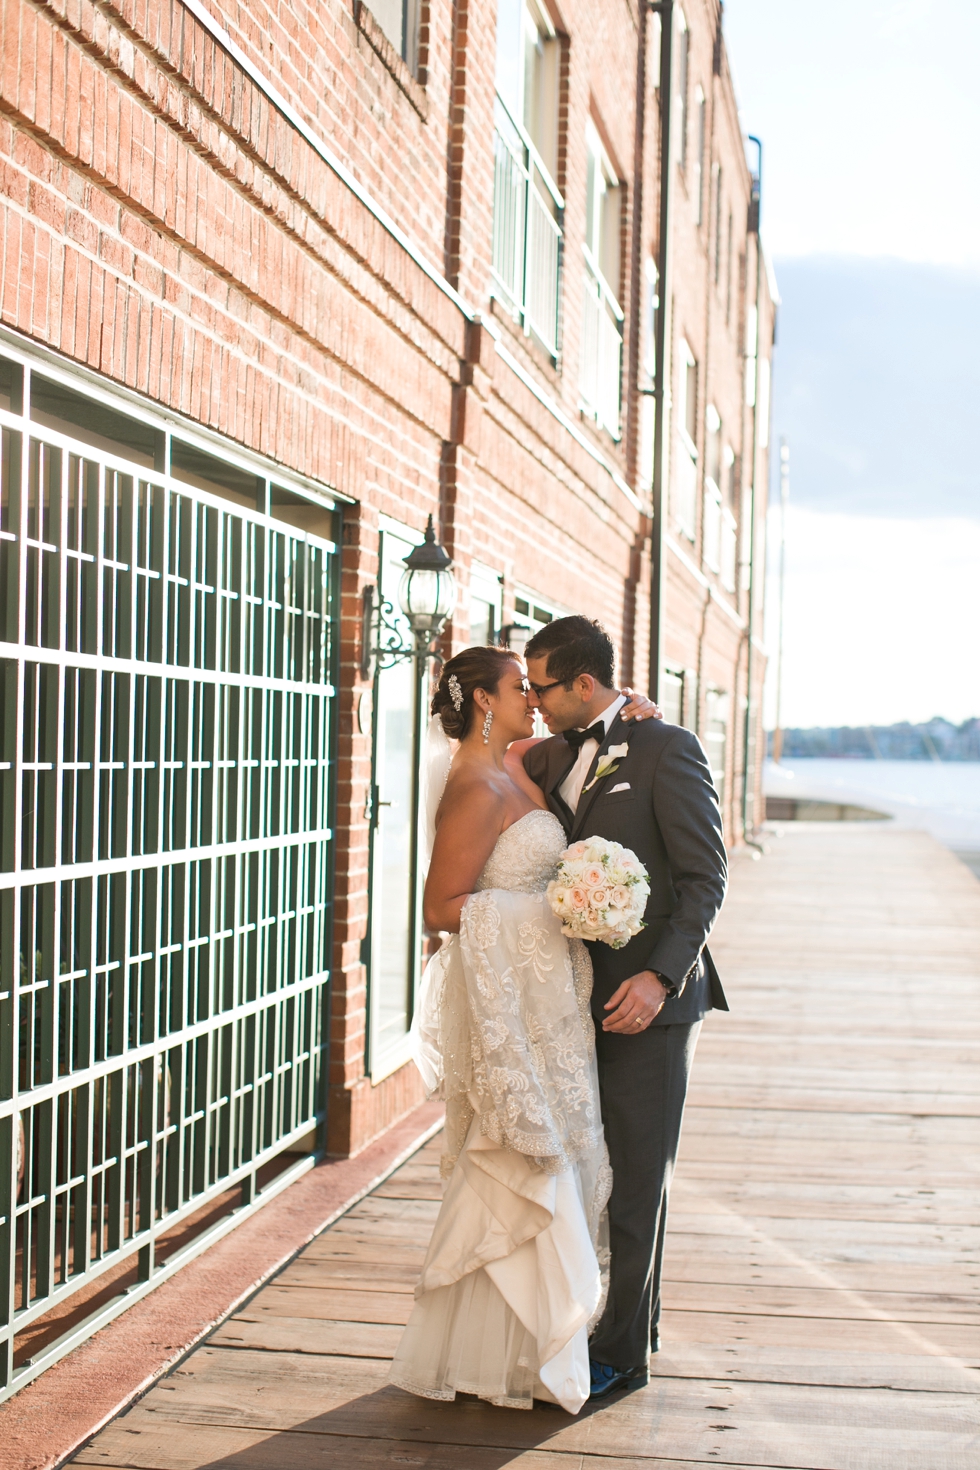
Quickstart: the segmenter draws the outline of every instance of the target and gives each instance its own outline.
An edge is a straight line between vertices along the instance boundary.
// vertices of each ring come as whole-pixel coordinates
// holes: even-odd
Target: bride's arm
[[[474,783],[454,792],[444,806],[437,827],[423,898],[423,916],[426,927],[432,931],[459,932],[462,906],[472,892],[501,832],[505,813],[503,799],[481,783]]]

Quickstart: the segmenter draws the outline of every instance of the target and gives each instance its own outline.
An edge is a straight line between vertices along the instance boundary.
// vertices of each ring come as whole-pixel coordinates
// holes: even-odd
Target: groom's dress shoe
[[[620,1369],[596,1361],[590,1358],[590,1367],[591,1385],[590,1400],[600,1399],[615,1391],[639,1380],[648,1381],[648,1365],[632,1368]]]

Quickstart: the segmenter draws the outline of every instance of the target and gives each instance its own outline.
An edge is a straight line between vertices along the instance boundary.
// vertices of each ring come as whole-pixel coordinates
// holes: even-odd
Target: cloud
[[[820,257],[777,262],[776,271],[782,297],[774,371],[774,429],[790,441],[794,502],[816,508],[872,515],[911,517],[959,516],[980,519],[980,455],[975,427],[980,386],[977,345],[980,340],[980,273],[897,261]]]
[[[888,519],[820,512],[792,505],[788,513],[783,725],[788,727],[881,724],[943,716],[955,722],[980,714],[980,576],[980,522],[951,519]],[[770,653],[770,674],[767,690],[767,723],[773,724],[778,610],[779,511],[772,510],[769,525],[766,637]]]

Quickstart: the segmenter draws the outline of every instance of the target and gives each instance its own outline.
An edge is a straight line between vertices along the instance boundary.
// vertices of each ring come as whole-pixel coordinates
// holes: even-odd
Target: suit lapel
[[[549,773],[547,777],[545,794],[549,807],[561,822],[567,834],[571,832],[574,820],[574,814],[559,793],[559,789],[575,763],[576,756],[561,736],[554,738],[554,755],[549,761]]]
[[[578,805],[571,827],[571,837],[574,842],[581,834],[584,823],[602,787],[606,777],[592,785],[590,790],[585,790],[592,781],[600,758],[611,744],[628,742],[630,727],[624,724],[617,713],[604,740],[598,748],[587,773]]]

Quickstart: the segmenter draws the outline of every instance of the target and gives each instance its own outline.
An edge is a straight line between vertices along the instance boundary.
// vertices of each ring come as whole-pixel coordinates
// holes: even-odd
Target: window
[[[558,289],[564,201],[557,188],[559,43],[550,19],[534,0],[499,0],[497,36],[493,259],[493,290],[529,334],[533,333],[554,358],[558,351]]]
[[[733,514],[727,506],[723,506],[721,513],[721,534],[720,569],[722,584],[728,592],[736,591],[737,523]]]
[[[705,691],[705,717],[703,742],[714,784],[724,811],[729,715],[729,698],[725,691],[709,686]]]
[[[713,277],[715,286],[719,286],[721,269],[722,239],[722,169],[720,164],[715,164],[713,172],[713,188],[714,250]]]
[[[697,469],[696,427],[697,417],[697,363],[686,341],[682,338],[679,345],[677,377],[678,384],[674,466],[672,497],[674,517],[683,534],[692,542],[695,538],[696,521]]]
[[[648,256],[645,263],[645,296],[643,354],[643,368],[649,378],[653,380],[656,370],[656,342],[657,312],[659,308],[659,297],[657,289],[658,277],[657,267],[652,257]]]
[[[688,158],[688,106],[690,38],[685,17],[679,9],[676,13],[677,29],[677,73],[676,114],[679,164],[682,170],[686,169]]]
[[[705,470],[702,533],[702,553],[704,562],[712,571],[719,572],[721,565],[722,497],[719,485],[721,474],[721,419],[714,405],[709,403],[705,415],[705,439],[704,460]]]
[[[396,52],[406,62],[413,74],[417,69],[419,0],[368,0],[367,7]]]
[[[471,645],[493,645],[498,642],[502,620],[502,599],[501,576],[492,570],[474,562],[471,567],[470,578],[470,614],[469,637]]]
[[[705,415],[705,476],[713,481],[716,487],[720,488],[722,448],[721,439],[721,419],[714,405],[709,403]]]
[[[697,675],[696,670],[667,665],[661,672],[659,702],[667,722],[693,729],[695,724],[697,697]]]
[[[174,421],[45,355],[42,375],[26,352],[22,361],[0,361],[0,497],[0,888],[0,1071],[4,1098],[0,1265],[12,1310],[0,1317],[0,1395],[7,1392],[13,1335],[129,1258],[151,1284],[161,1260],[156,1248],[233,1187],[246,1205],[323,1117],[330,966],[339,568],[330,495],[283,477],[276,467],[186,421],[177,441]],[[322,515],[321,533],[298,530],[278,518],[282,494]],[[24,1172],[11,1165],[12,1138]]]
[[[375,672],[373,727],[375,784],[372,801],[369,961],[369,1071],[375,1083],[408,1058],[407,1041],[421,956],[420,890],[412,796],[417,773],[414,767],[413,734],[418,689],[413,660],[403,660]],[[420,539],[412,530],[384,517],[381,522],[378,591],[381,602],[390,606],[389,619],[407,641],[412,635],[398,608],[397,590],[405,569],[403,561]]]
[[[587,192],[583,322],[580,385],[583,409],[616,439],[620,433],[620,397],[623,312],[619,303],[621,232],[621,188],[593,123],[588,122],[586,134],[587,154]]]
[[[691,190],[694,207],[696,224],[701,224],[703,215],[703,171],[706,134],[706,106],[704,93],[700,85],[695,88],[694,119],[695,145],[691,176]]]
[[[746,407],[755,408],[756,398],[756,364],[758,337],[758,307],[753,305],[747,310],[745,346],[745,375],[744,394]]]

